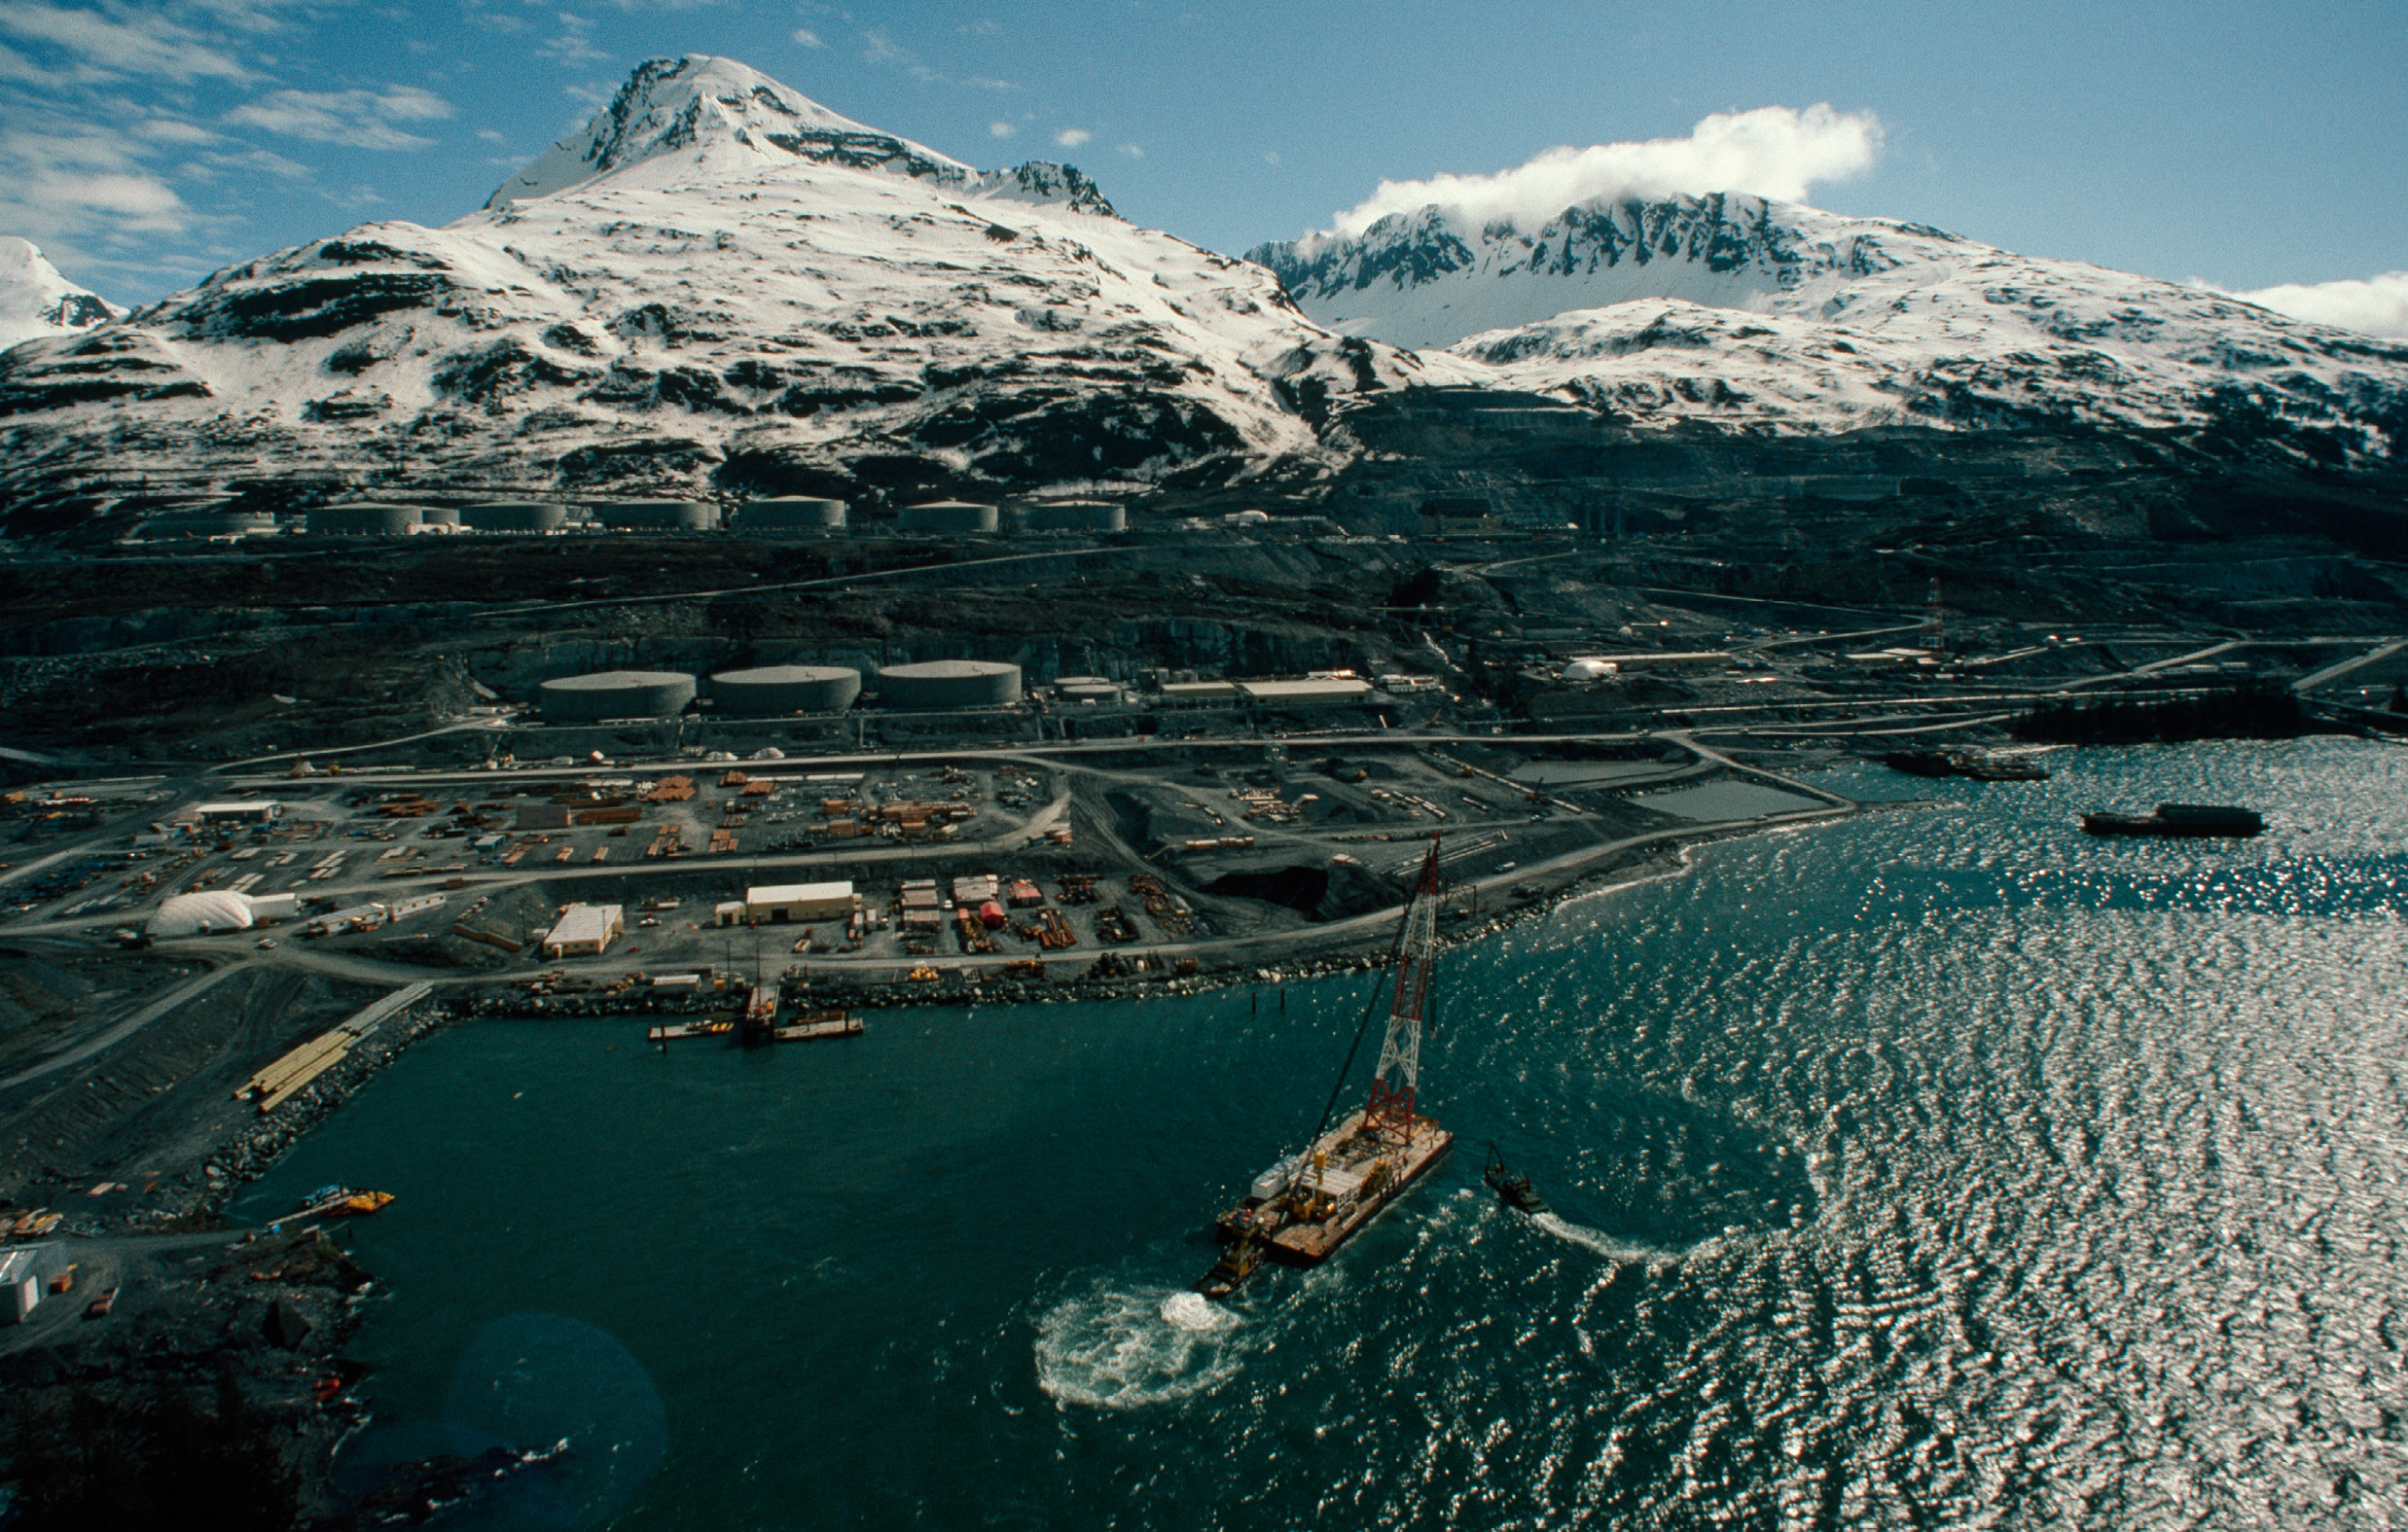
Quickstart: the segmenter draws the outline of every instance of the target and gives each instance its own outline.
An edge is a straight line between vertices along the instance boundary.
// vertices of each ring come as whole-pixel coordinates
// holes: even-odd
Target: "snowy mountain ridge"
[[[102,299],[65,279],[30,241],[15,236],[0,236],[0,350],[35,338],[78,333],[116,318],[122,312]]]
[[[1493,370],[1498,385],[1556,394],[1637,426],[1704,419],[1749,431],[1822,433],[1894,424],[1962,429],[2118,429],[2257,437],[2301,459],[2336,463],[2408,459],[2408,345],[2307,323],[2225,295],[2076,263],[2021,256],[1923,225],[1842,215],[1736,194],[1577,203],[1529,232],[1502,221],[1475,228],[1445,207],[1388,215],[1357,236],[1325,235],[1255,249],[1306,313],[1346,334],[1447,352]]]
[[[1093,182],[1066,167],[1040,162],[986,173],[919,144],[879,131],[843,116],[735,60],[700,54],[643,62],[582,134],[555,145],[494,193],[485,205],[490,210],[553,195],[603,175],[654,161],[648,178],[692,182],[707,177],[739,178],[802,161],[916,178],[970,198],[1000,196],[1028,200],[1058,201],[1103,216],[1117,216]]]
[[[1343,460],[1314,425],[1337,399],[1422,374],[1424,365],[1388,347],[1335,338],[1289,307],[1269,272],[1121,221],[1083,174],[1044,162],[988,174],[847,121],[737,63],[692,56],[643,65],[585,134],[540,159],[483,209],[439,230],[387,221],[248,262],[82,338],[41,341],[0,359],[0,484],[96,494],[130,479],[257,494],[434,485],[499,494],[719,487],[881,497],[1067,482],[1220,481],[1286,464],[1316,474]],[[1441,358],[1449,378],[1475,370]]]

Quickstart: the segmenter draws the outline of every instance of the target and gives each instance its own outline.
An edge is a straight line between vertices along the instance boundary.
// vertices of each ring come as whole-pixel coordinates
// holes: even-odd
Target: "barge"
[[[2097,810],[2083,815],[2080,828],[2094,836],[2249,838],[2265,829],[2261,814],[2246,808],[2222,805],[2160,803],[2152,814],[2142,815]]]
[[[1454,1134],[1417,1109],[1419,1063],[1440,893],[1435,837],[1405,913],[1393,966],[1393,991],[1386,1034],[1367,1101],[1332,1128],[1337,1091],[1306,1150],[1283,1158],[1255,1179],[1243,1200],[1215,1219],[1215,1233],[1225,1246],[1220,1259],[1195,1288],[1208,1299],[1229,1299],[1265,1262],[1310,1268],[1325,1261],[1443,1160],[1454,1143]]]

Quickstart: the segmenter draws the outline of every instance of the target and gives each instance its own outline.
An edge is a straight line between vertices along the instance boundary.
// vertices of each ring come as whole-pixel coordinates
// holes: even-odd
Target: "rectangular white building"
[[[812,883],[748,887],[744,903],[748,920],[760,922],[805,922],[848,918],[859,905],[850,880]]]
[[[618,905],[571,905],[541,943],[541,953],[547,958],[599,955],[625,934],[623,909]]]

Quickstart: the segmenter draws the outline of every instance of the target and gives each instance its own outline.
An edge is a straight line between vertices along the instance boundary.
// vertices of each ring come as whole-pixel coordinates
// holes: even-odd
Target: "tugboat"
[[[393,1194],[377,1191],[359,1192],[338,1183],[321,1188],[302,1199],[300,1217],[350,1216],[375,1214],[395,1200]]]
[[[1527,1174],[1516,1174],[1508,1168],[1496,1145],[1492,1141],[1489,1145],[1489,1156],[1483,1173],[1484,1182],[1496,1193],[1504,1206],[1533,1217],[1551,1212],[1550,1207],[1534,1190]]]
[[[1309,1267],[1326,1260],[1444,1158],[1455,1135],[1417,1110],[1418,1076],[1440,894],[1437,840],[1434,837],[1417,887],[1407,905],[1394,959],[1391,1009],[1380,1060],[1366,1103],[1328,1129],[1339,1097],[1335,1091],[1308,1149],[1283,1158],[1255,1179],[1241,1204],[1223,1213],[1216,1222],[1217,1235],[1229,1249],[1195,1289],[1208,1298],[1226,1299],[1265,1261]]]

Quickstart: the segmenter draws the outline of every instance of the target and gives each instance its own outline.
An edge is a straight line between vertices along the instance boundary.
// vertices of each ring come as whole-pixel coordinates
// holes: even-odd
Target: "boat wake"
[[[1533,1226],[1557,1237],[1615,1261],[1643,1264],[1651,1267],[1667,1267],[1678,1264],[1688,1252],[1670,1251],[1618,1239],[1599,1230],[1568,1222],[1552,1212],[1531,1216],[1527,1221]]]
[[[1039,1320],[1035,1355],[1040,1385],[1058,1402],[1102,1408],[1136,1408],[1188,1397],[1215,1388],[1236,1374],[1241,1363],[1242,1320],[1192,1291],[1160,1287],[1128,1287],[1099,1282],[1086,1293],[1059,1303]]]

